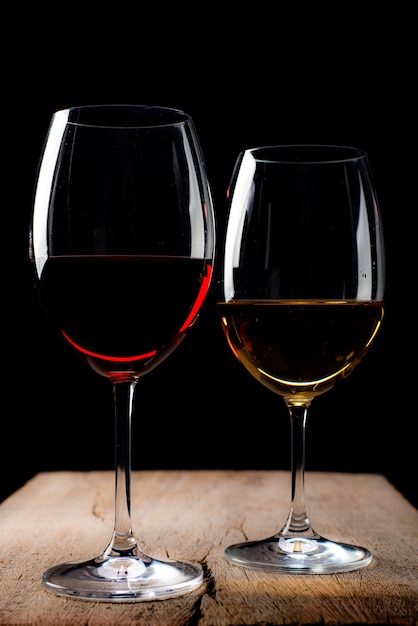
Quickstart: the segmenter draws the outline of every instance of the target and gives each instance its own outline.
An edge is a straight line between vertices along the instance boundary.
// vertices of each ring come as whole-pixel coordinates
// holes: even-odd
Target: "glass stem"
[[[113,535],[111,541],[104,554],[106,556],[136,556],[141,552],[138,547],[132,531],[130,504],[131,474],[131,422],[134,397],[137,380],[114,382],[113,390],[115,413],[115,519]]]
[[[291,468],[292,494],[290,510],[287,520],[280,533],[283,536],[293,536],[302,534],[305,536],[316,536],[312,528],[306,512],[305,504],[304,485],[305,459],[305,431],[308,413],[309,404],[303,405],[293,404],[286,402],[290,414],[291,432]]]

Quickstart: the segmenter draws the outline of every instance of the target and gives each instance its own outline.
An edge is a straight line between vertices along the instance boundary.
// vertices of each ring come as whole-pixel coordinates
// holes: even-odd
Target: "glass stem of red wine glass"
[[[131,424],[137,378],[129,381],[115,382],[113,386],[113,392],[115,408],[115,521],[112,539],[104,554],[106,556],[113,555],[128,556],[133,555],[138,556],[140,550],[132,530],[131,515]]]

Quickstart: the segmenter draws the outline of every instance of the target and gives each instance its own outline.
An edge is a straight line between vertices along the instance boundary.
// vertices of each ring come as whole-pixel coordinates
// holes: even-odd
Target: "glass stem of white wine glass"
[[[292,536],[293,533],[300,537],[302,535],[308,537],[312,537],[316,536],[312,528],[306,512],[304,483],[305,463],[305,433],[310,403],[305,405],[286,402],[290,415],[291,441],[291,503],[288,517],[285,524],[279,533],[283,536]]]

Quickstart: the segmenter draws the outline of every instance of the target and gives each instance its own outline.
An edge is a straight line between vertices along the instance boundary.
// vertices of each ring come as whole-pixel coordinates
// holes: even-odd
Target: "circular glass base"
[[[334,542],[318,536],[314,538],[301,536],[297,537],[275,536],[268,539],[237,544],[228,547],[225,551],[226,558],[233,564],[251,568],[288,573],[311,574],[324,574],[351,571],[367,566],[372,560],[372,555],[367,549],[346,544]]]
[[[144,556],[140,557],[132,556],[110,556],[93,559],[88,561],[67,563],[52,567],[43,574],[43,583],[46,588],[58,595],[81,598],[86,600],[120,602],[152,600],[167,598],[184,594],[196,588],[203,582],[203,572],[199,567],[190,563],[179,561],[160,561]]]

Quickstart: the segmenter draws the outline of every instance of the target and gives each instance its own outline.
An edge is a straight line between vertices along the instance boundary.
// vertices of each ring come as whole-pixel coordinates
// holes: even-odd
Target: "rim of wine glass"
[[[98,128],[109,128],[134,129],[181,125],[192,120],[190,115],[178,108],[158,105],[138,104],[93,104],[89,105],[72,106],[55,111],[55,116],[64,116],[68,124],[78,126]]]
[[[255,146],[243,151],[250,154],[258,162],[295,165],[312,164],[320,164],[346,162],[350,162],[367,159],[369,155],[363,150],[352,146],[333,144],[279,144],[275,145]]]

